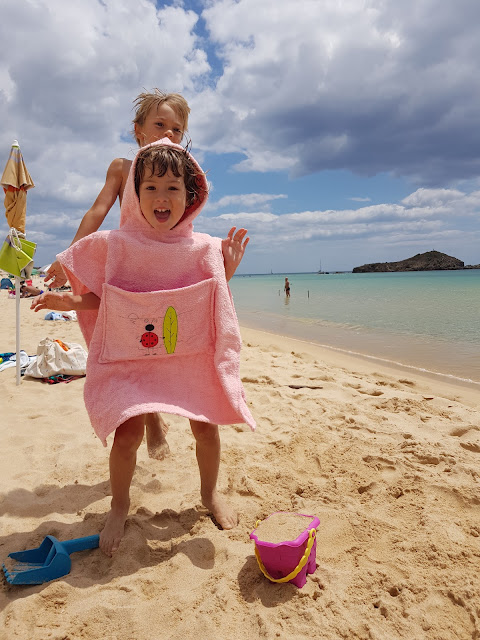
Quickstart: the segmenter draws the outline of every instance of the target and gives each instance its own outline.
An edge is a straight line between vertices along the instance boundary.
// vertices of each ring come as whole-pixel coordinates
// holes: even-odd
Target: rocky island
[[[353,269],[352,273],[382,272],[420,271],[441,270],[460,270],[465,269],[480,268],[480,265],[465,266],[463,261],[443,253],[434,250],[425,253],[419,254],[407,259],[396,262],[376,263],[366,264]]]

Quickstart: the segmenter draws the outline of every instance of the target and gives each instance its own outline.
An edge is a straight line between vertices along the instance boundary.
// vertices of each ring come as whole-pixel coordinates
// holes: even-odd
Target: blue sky
[[[192,108],[189,130],[194,154],[207,172],[212,187],[210,200],[196,224],[198,230],[224,237],[231,225],[248,227],[251,240],[239,273],[315,271],[321,262],[325,270],[347,270],[367,262],[398,260],[435,248],[472,264],[480,263],[480,126],[478,64],[480,57],[480,4],[475,0],[344,0],[304,0],[299,4],[282,0],[220,0],[156,3],[146,0],[84,0],[79,4],[58,0],[2,0],[0,66],[0,148],[6,162],[12,140],[17,137],[36,187],[29,192],[27,236],[39,244],[35,264],[47,264],[71,241],[81,219],[102,187],[107,167],[114,157],[134,158],[135,142],[130,136],[133,99],[142,91],[153,87],[183,93]],[[120,213],[115,205],[101,228],[116,228]],[[0,234],[7,233],[6,223],[1,223]]]

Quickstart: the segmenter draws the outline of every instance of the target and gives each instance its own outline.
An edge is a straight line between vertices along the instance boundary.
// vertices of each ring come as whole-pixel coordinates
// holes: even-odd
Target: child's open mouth
[[[163,210],[158,209],[154,209],[154,214],[158,222],[164,222],[169,218],[170,214],[170,210],[168,209],[161,209]]]

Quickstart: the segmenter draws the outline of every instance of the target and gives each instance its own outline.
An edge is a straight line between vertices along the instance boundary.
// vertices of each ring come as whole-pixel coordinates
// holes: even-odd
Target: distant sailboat
[[[322,268],[321,261],[320,259],[319,269],[317,273],[318,274],[323,274],[321,275],[329,274],[329,272],[326,272],[322,271]]]

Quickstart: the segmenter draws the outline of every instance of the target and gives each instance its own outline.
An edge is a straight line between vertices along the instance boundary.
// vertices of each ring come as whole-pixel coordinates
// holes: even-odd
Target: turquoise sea
[[[333,348],[447,376],[462,381],[480,384],[480,270],[445,271],[355,274],[351,273],[325,274],[283,274],[235,276],[230,283],[240,325],[321,344]],[[288,276],[291,286],[291,298],[286,298],[283,291],[284,277]]]

